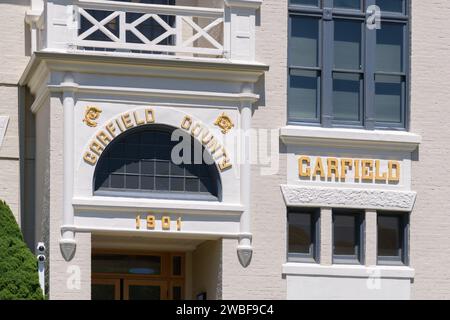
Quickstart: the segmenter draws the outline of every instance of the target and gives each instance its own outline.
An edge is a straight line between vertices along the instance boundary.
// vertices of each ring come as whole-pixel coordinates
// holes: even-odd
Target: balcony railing
[[[100,0],[35,0],[41,3],[40,7],[32,8],[27,14],[27,21],[30,25],[33,45],[32,51],[59,51],[74,52],[87,50],[111,52],[113,54],[125,53],[130,54],[154,54],[181,57],[203,57],[245,61],[254,61],[255,53],[255,14],[262,0],[223,0],[223,8],[210,8],[189,6],[148,4],[131,2]],[[211,2],[218,6],[222,4],[219,0]]]
[[[122,51],[152,53],[183,54],[194,54],[220,57],[224,56],[223,34],[224,14],[223,9],[148,4],[86,0],[80,0],[74,8],[78,31],[72,45],[78,49],[91,49],[95,50],[102,49],[110,51]]]

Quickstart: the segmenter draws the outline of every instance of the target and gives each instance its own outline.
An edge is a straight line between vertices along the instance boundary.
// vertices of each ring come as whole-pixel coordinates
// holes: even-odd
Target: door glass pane
[[[290,0],[290,4],[299,5],[305,5],[318,7],[320,3],[320,0]]]
[[[378,256],[384,256],[399,257],[401,252],[401,241],[400,222],[400,218],[395,216],[378,216]]]
[[[95,255],[92,259],[92,273],[123,273],[132,274],[153,275],[157,275],[161,274],[161,256],[132,256],[110,255]]]
[[[403,77],[399,76],[381,75],[375,75],[375,115],[376,121],[383,122],[402,123],[402,115],[404,91],[404,82]]]
[[[404,39],[404,24],[383,22],[381,25],[381,29],[378,29],[376,34],[377,39],[376,52],[376,71],[399,72],[403,72],[403,61],[404,49],[403,45]]]
[[[173,256],[172,259],[173,270],[172,271],[172,275],[176,276],[180,276],[182,273],[182,260],[181,256]]]
[[[335,120],[360,121],[361,119],[361,106],[360,108],[361,100],[361,78],[360,74],[334,73],[333,76],[333,111]]]
[[[340,20],[335,20],[334,25],[334,67],[340,69],[361,70],[361,37],[362,39],[361,23],[356,21]]]
[[[91,289],[91,299],[94,300],[115,300],[115,285],[111,284],[92,284]]]
[[[404,13],[405,11],[405,0],[376,0],[376,5],[380,7],[382,11],[392,12],[399,13]]]
[[[319,19],[297,16],[291,16],[291,35],[289,41],[289,47],[290,51],[289,53],[290,65],[299,66],[315,67],[318,66],[319,38]]]
[[[312,235],[312,215],[308,213],[288,213],[289,229],[289,253],[295,253],[310,254],[313,242]]]
[[[355,9],[360,9],[361,7],[360,0],[334,0],[334,7],[338,8]]]
[[[172,292],[173,300],[181,300],[182,298],[182,287],[180,286],[175,286],[172,288]]]
[[[318,118],[318,99],[319,83],[318,72],[314,71],[295,70],[291,70],[290,75],[290,81],[288,101],[288,111],[289,119],[295,121],[310,120],[314,120]]]
[[[334,255],[350,255],[352,256],[356,254],[357,239],[356,238],[356,217],[352,215],[335,215],[334,218],[333,228],[334,246]]]
[[[153,285],[155,286],[149,285],[131,285],[128,287],[129,291],[129,300],[160,300],[161,298],[161,287],[159,286]]]

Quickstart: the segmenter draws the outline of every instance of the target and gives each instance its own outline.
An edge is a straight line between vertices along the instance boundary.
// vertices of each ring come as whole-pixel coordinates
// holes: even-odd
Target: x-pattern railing
[[[77,11],[80,19],[86,19],[91,26],[86,30],[78,32],[74,45],[78,47],[85,47],[108,49],[154,52],[185,53],[218,56],[223,56],[224,52],[223,39],[223,27],[224,20],[223,10],[219,9],[162,5],[154,5],[119,2],[108,2],[100,0],[78,0]],[[151,39],[155,34],[148,34],[138,29],[141,24],[152,19],[156,23],[151,26],[160,28],[155,38]],[[129,41],[127,32],[132,33],[141,43]],[[97,39],[92,35],[97,32],[104,34],[108,39]],[[108,27],[110,23],[115,23],[118,33],[114,34]],[[96,19],[94,12],[103,12],[104,18]],[[213,29],[220,31],[217,37],[210,34]],[[173,17],[169,23],[168,17]],[[165,39],[174,39],[169,42]]]

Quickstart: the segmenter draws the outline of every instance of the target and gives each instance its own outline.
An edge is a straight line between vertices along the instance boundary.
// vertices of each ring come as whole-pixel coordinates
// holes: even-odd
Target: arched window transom
[[[171,141],[171,135],[174,129],[166,126],[156,125],[150,125],[132,129],[118,137],[106,148],[99,160],[94,177],[94,194],[104,196],[117,196],[201,200],[208,200],[212,201],[220,199],[220,180],[218,171],[215,164],[207,164],[203,159],[201,164],[194,164],[194,156],[192,151],[190,163],[175,164],[171,159],[172,149],[179,141]],[[192,146],[191,150],[195,150],[193,144],[200,143],[189,136]]]

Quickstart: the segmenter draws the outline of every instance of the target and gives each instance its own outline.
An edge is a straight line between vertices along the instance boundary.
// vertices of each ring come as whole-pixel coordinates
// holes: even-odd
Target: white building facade
[[[50,299],[395,299],[449,298],[450,278],[446,269],[450,203],[446,197],[446,137],[446,84],[450,79],[444,70],[429,74],[436,66],[428,56],[446,57],[450,34],[443,28],[432,28],[434,18],[444,19],[450,6],[443,0],[431,9],[429,4],[405,0],[210,0],[146,0],[120,1],[98,0],[37,0],[18,2],[0,1],[0,13],[5,24],[0,61],[0,160],[1,166],[0,197],[10,204],[31,248],[43,241],[47,248],[47,291]]]

